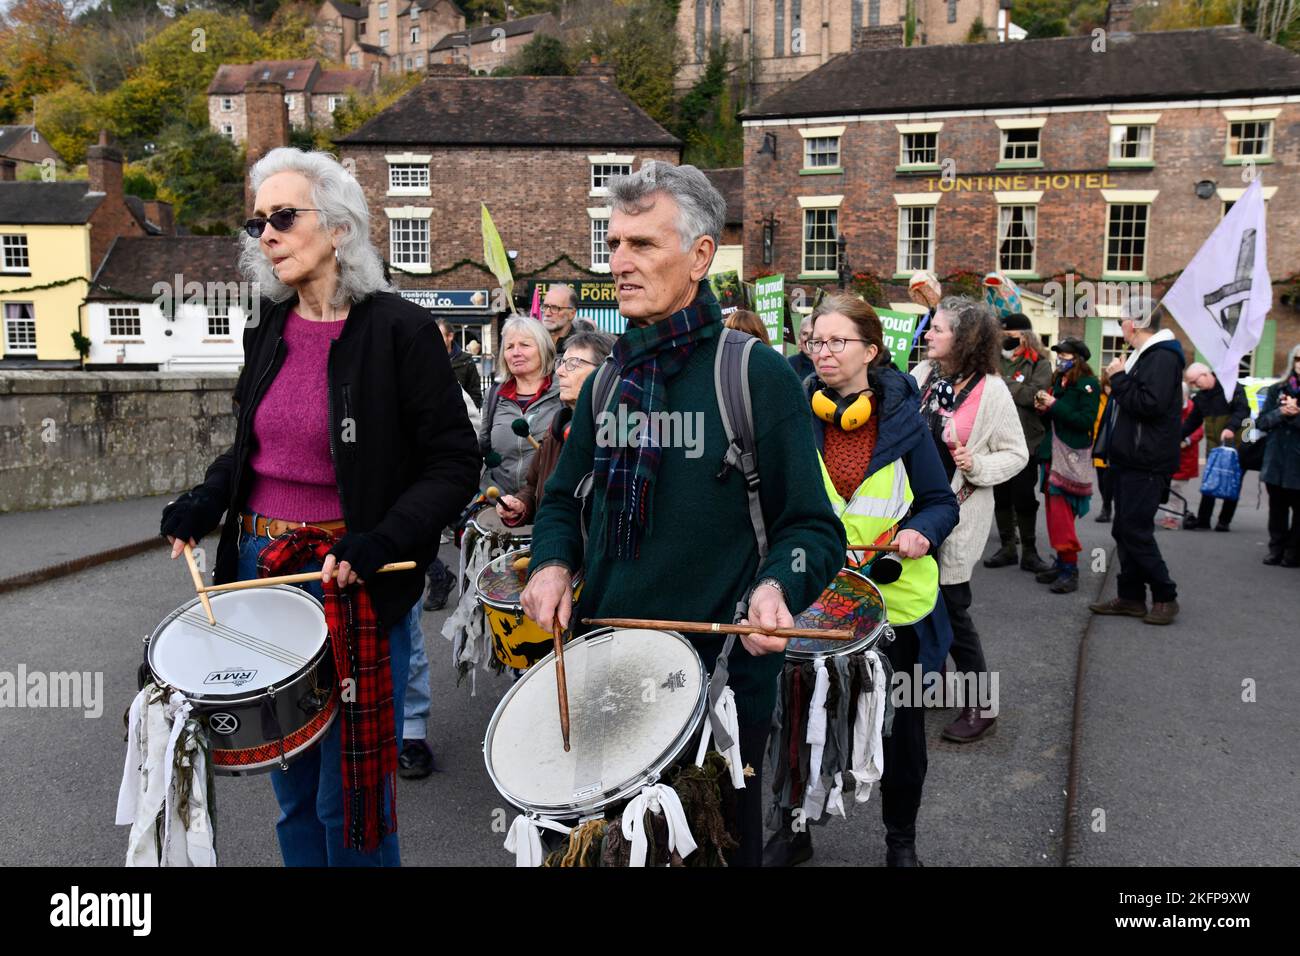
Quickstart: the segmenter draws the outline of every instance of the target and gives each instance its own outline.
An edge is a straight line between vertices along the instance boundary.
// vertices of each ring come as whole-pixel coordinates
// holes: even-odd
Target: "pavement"
[[[1169,628],[1089,615],[1085,606],[1115,588],[1108,574],[1110,528],[1085,517],[1078,528],[1085,547],[1079,592],[1054,596],[1018,568],[975,569],[973,615],[999,683],[1001,713],[996,734],[969,746],[938,741],[952,710],[928,712],[929,769],[917,848],[926,865],[1057,866],[1064,857],[1063,825],[1079,642],[1088,635],[1073,864],[1086,865],[1294,864],[1300,861],[1300,815],[1295,808],[1297,747],[1291,734],[1300,712],[1293,694],[1300,666],[1283,648],[1300,610],[1300,570],[1262,567],[1265,510],[1256,510],[1256,480],[1249,477],[1232,533],[1161,531],[1159,539],[1181,590],[1182,616]],[[0,671],[86,671],[103,675],[102,713],[97,718],[72,709],[0,709],[0,864],[121,865],[127,831],[112,824],[124,753],[123,712],[133,697],[145,639],[165,616],[192,596],[183,564],[170,562],[161,540],[157,550],[0,596]],[[398,781],[402,856],[407,865],[512,865],[502,831],[514,814],[489,781],[481,754],[482,736],[508,681],[480,671],[475,695],[455,678],[439,612],[422,616],[434,687],[429,733],[439,771],[423,781]],[[164,498],[0,516],[0,578],[148,536],[155,529]],[[218,847],[222,865],[279,865],[273,827],[278,812],[267,777],[218,778]],[[815,866],[883,865],[883,831],[876,797],[814,832]],[[1243,682],[1253,680],[1255,702],[1242,702]]]

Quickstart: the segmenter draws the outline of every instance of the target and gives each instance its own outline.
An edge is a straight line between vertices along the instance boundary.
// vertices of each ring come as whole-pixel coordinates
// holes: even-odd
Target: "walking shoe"
[[[1049,590],[1054,593],[1060,594],[1076,592],[1078,588],[1078,570],[1077,565],[1064,565],[1058,578],[1050,585]]]
[[[1196,516],[1188,513],[1183,520],[1183,528],[1186,530],[1199,530],[1203,528]]]
[[[1275,566],[1283,564],[1283,557],[1281,553],[1271,553],[1265,557],[1262,562],[1264,565]]]
[[[1291,568],[1300,567],[1300,558],[1295,558],[1287,557],[1282,559],[1281,566],[1284,567]]]
[[[437,611],[445,608],[451,592],[454,588],[455,583],[452,575],[447,574],[440,583],[429,580],[425,600],[422,606],[424,611]]]
[[[1103,507],[1095,519],[1096,523],[1110,523],[1112,519],[1112,513],[1110,507]]]
[[[1041,559],[1031,543],[1025,543],[1022,548],[1022,555],[1019,567],[1023,570],[1037,574],[1052,570],[1053,566]]]
[[[981,717],[979,707],[967,707],[962,709],[957,719],[942,729],[941,735],[943,739],[958,743],[968,743],[976,741],[988,734],[995,732],[996,717]]]
[[[1217,532],[1229,532],[1230,530],[1229,525],[1223,523],[1215,524],[1214,530]]]
[[[1046,570],[1035,575],[1036,582],[1043,584],[1049,584],[1055,581],[1059,576],[1062,570],[1062,565],[1058,559]]]
[[[806,829],[798,833],[792,832],[786,824],[775,831],[764,846],[762,863],[762,867],[793,867],[812,859],[811,833]]]
[[[1179,607],[1176,601],[1166,602],[1153,602],[1151,609],[1143,618],[1145,623],[1156,625],[1166,625],[1172,623],[1179,611]]]
[[[922,867],[923,865],[917,856],[915,846],[887,847],[886,863],[887,867]]]
[[[1145,618],[1149,612],[1144,601],[1122,599],[1118,597],[1107,602],[1093,603],[1089,605],[1090,611],[1096,614],[1107,615],[1124,615]]]
[[[982,565],[987,568],[998,568],[1016,564],[1018,557],[1017,548],[1014,543],[1004,543],[994,554],[984,560]]]
[[[433,752],[425,740],[412,739],[405,742],[398,761],[399,767],[398,772],[399,776],[405,779],[421,779],[429,776],[435,768]]]

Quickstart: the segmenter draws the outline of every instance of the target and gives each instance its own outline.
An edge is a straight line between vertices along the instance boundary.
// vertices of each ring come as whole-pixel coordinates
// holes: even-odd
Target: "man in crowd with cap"
[[[1217,376],[1206,364],[1196,362],[1187,367],[1184,378],[1189,386],[1198,389],[1192,398],[1192,410],[1182,425],[1182,437],[1186,438],[1204,425],[1207,453],[1220,445],[1233,445],[1244,421],[1251,417],[1250,405],[1243,385],[1238,380],[1230,402]],[[1205,529],[1211,527],[1215,502],[1221,499],[1202,494],[1196,515],[1185,518],[1184,527],[1190,529]],[[1223,499],[1220,515],[1214,530],[1227,533],[1237,506],[1236,499]]]
[[[1046,434],[1045,422],[1035,409],[1035,395],[1051,388],[1052,376],[1051,363],[1024,313],[1013,313],[1001,319],[1004,336],[1002,342],[1002,374],[1016,405],[1030,457],[1024,469],[1008,480],[994,487],[995,518],[1001,547],[982,563],[990,569],[1017,563],[1017,524],[1019,525],[1020,567],[1028,572],[1043,573],[1052,567],[1039,558],[1036,548],[1036,524],[1039,505],[1036,494],[1039,466],[1036,453]]]
[[[1131,351],[1114,359],[1107,368],[1111,386],[1110,408],[1111,424],[1106,450],[1114,488],[1114,514],[1112,529],[1119,566],[1116,599],[1089,605],[1094,614],[1138,616],[1148,624],[1168,625],[1178,613],[1177,591],[1155,539],[1154,518],[1180,460],[1182,385],[1185,354],[1171,331],[1160,327],[1162,313],[1144,297],[1135,297],[1126,304],[1120,330]],[[1153,599],[1149,611],[1145,603],[1148,587]]]

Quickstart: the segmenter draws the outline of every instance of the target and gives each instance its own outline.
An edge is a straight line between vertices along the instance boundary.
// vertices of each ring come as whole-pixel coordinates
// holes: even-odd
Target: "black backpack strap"
[[[749,502],[750,515],[758,546],[760,562],[768,555],[768,542],[759,493],[760,487],[752,403],[747,372],[750,353],[757,344],[757,338],[723,326],[715,358],[715,389],[728,446],[723,459],[723,473],[729,467],[739,470],[743,475]]]

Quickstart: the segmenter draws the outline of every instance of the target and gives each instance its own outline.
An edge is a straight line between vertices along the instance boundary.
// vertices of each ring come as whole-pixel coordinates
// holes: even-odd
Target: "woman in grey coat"
[[[550,335],[539,321],[516,315],[505,322],[502,331],[501,355],[505,378],[493,386],[484,404],[479,433],[480,447],[486,462],[480,488],[496,486],[502,494],[514,494],[524,485],[529,465],[536,448],[528,436],[540,443],[561,405],[558,382],[554,381],[555,350]],[[528,423],[528,435],[515,433],[515,423],[521,419]]]

